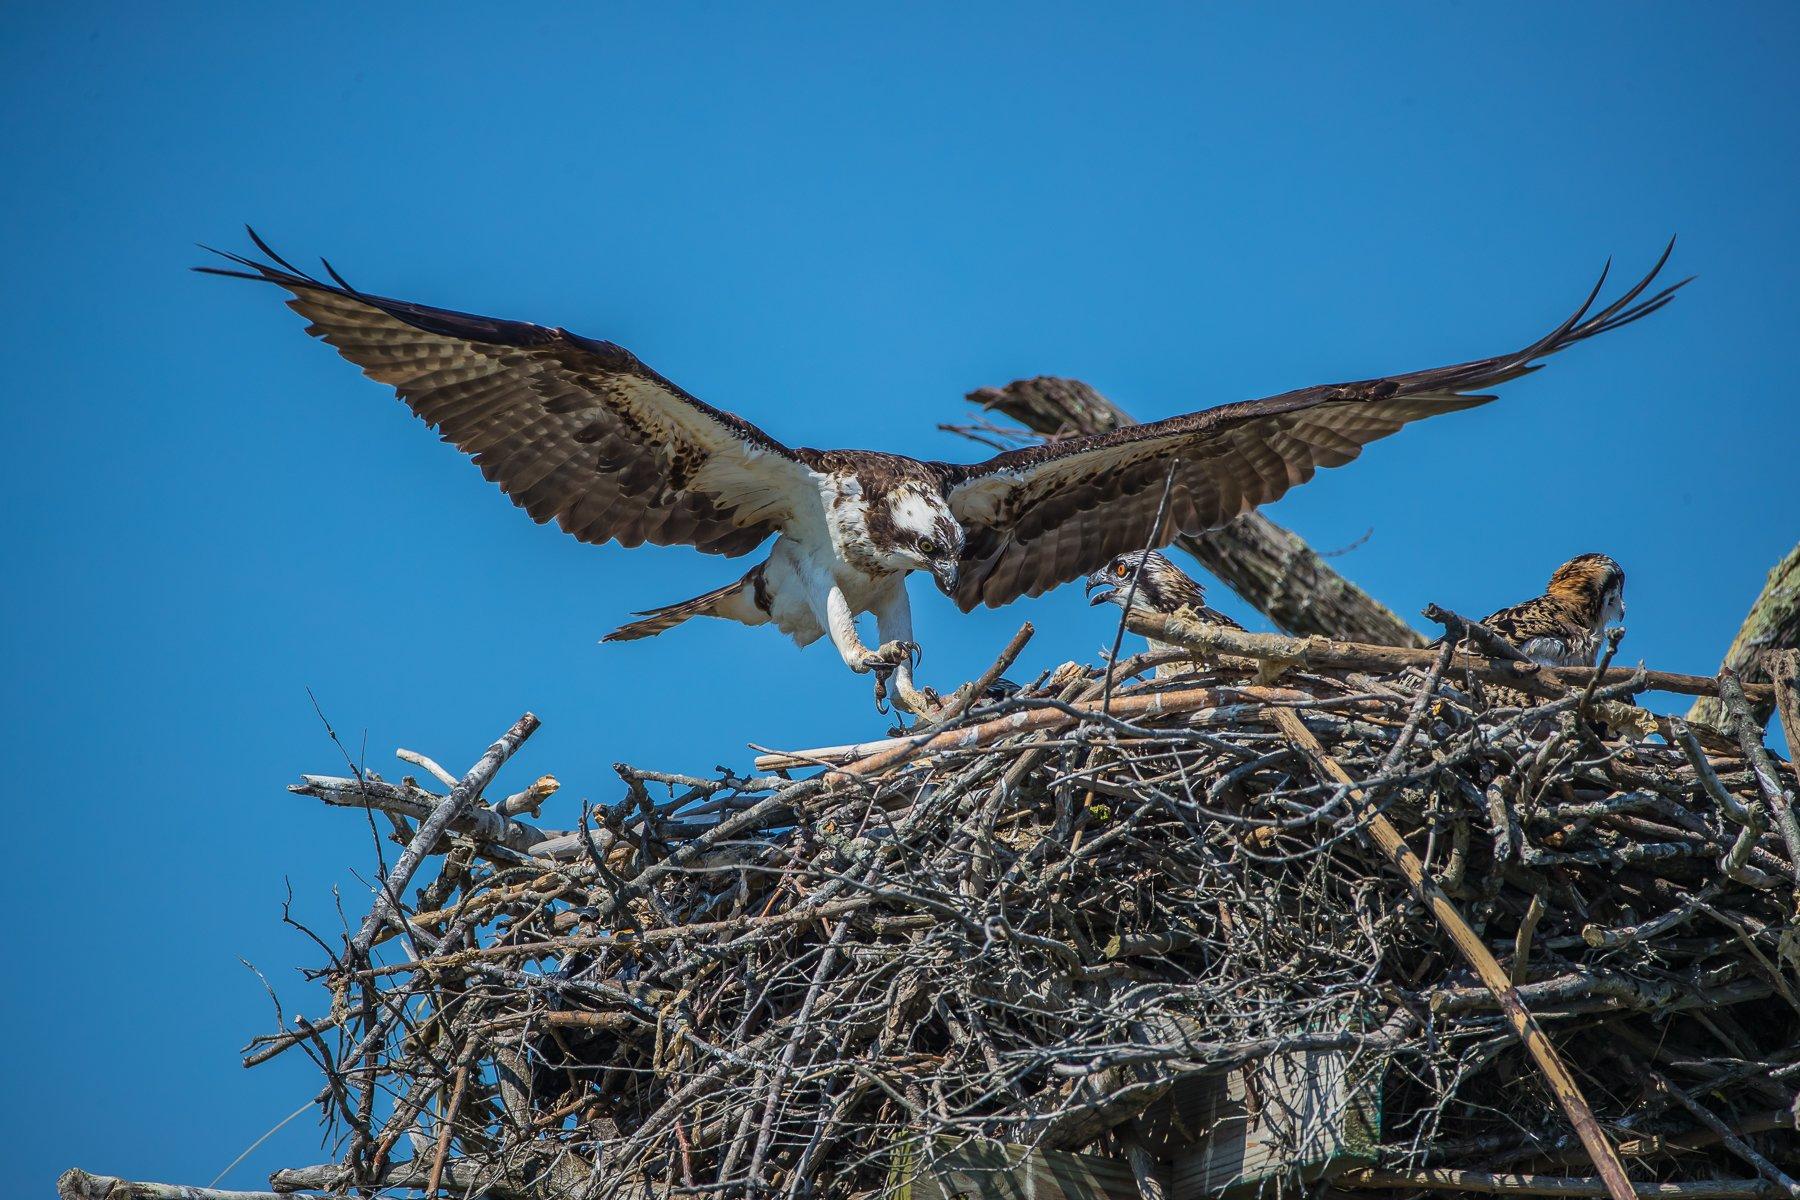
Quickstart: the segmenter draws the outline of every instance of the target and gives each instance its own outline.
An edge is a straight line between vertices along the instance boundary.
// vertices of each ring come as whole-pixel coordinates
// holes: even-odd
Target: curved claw
[[[917,643],[908,641],[890,641],[866,653],[860,661],[862,671],[891,672],[903,662],[911,669],[916,668],[922,654]]]
[[[894,704],[905,711],[914,712],[927,705],[922,693],[912,686],[910,677],[921,657],[920,647],[915,642],[894,640],[866,653],[852,668],[860,673],[872,673],[875,677],[874,686],[877,711],[887,712],[891,687]],[[904,664],[908,671],[895,677]]]

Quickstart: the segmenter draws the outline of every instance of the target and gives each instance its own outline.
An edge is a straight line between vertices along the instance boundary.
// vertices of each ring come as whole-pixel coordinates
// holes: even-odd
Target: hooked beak
[[[1109,578],[1089,576],[1086,580],[1084,586],[1084,592],[1090,596],[1089,605],[1094,606],[1109,602],[1116,596],[1116,588]],[[1105,589],[1100,591],[1096,595],[1096,589]]]
[[[933,565],[932,572],[937,585],[944,594],[951,596],[955,595],[960,576],[959,565],[956,561],[945,561]]]

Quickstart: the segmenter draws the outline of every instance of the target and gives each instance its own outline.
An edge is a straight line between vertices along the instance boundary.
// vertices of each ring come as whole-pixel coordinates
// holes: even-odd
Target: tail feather
[[[601,638],[606,643],[634,640],[655,636],[698,616],[710,616],[736,620],[748,624],[759,624],[767,619],[767,607],[759,585],[762,569],[760,565],[739,580],[694,598],[633,614],[641,619],[628,623]]]

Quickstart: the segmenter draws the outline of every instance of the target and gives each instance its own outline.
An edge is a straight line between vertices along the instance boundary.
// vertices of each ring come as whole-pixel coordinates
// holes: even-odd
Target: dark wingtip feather
[[[222,250],[200,242],[199,247],[235,265],[231,268],[203,265],[192,268],[196,272],[230,278],[235,278],[274,283],[292,290],[298,287],[323,287],[328,286],[296,268],[278,253],[250,226],[246,225],[244,229],[256,247],[271,261],[265,262],[231,251]]]
[[[276,264],[290,274],[299,278],[307,279],[311,278],[296,268],[278,253],[251,227],[247,222],[244,227],[247,234],[258,249]]]
[[[1647,316],[1665,306],[1677,291],[1691,281],[1692,276],[1666,287],[1645,300],[1638,300],[1660,273],[1672,254],[1676,239],[1672,237],[1648,272],[1620,296],[1598,311],[1593,311],[1593,306],[1604,287],[1612,266],[1612,258],[1608,258],[1598,279],[1581,305],[1555,329],[1521,351],[1503,358],[1466,366],[1479,368],[1475,374],[1491,376],[1499,370],[1509,370],[1522,375],[1527,367],[1577,342],[1618,328]]]
[[[328,259],[321,256],[320,261],[325,270],[332,280],[336,282],[345,292],[354,296],[360,294],[333,266]]]

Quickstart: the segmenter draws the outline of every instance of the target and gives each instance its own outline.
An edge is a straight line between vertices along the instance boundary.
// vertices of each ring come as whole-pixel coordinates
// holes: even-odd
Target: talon
[[[916,643],[903,641],[891,641],[865,653],[859,665],[861,671],[891,671],[905,661],[910,667],[916,667],[920,656],[920,648]]]

